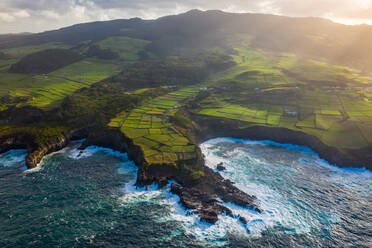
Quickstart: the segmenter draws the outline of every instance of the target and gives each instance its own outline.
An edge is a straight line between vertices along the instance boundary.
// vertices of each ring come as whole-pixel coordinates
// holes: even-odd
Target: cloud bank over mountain
[[[91,21],[138,17],[146,19],[151,19],[170,14],[177,14],[192,9],[199,9],[203,10],[216,9],[232,12],[250,12],[267,13],[291,16],[311,16],[331,18],[336,21],[353,24],[362,23],[367,23],[372,24],[372,0],[264,0],[232,0],[220,1],[204,0],[202,1],[190,0],[75,0],[0,0],[0,33],[29,32],[36,32],[53,29],[78,23]]]

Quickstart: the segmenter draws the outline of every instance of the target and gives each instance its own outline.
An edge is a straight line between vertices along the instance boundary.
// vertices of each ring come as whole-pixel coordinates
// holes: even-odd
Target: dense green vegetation
[[[48,123],[42,122],[35,125],[23,125],[19,126],[5,125],[0,125],[0,137],[9,136],[19,134],[26,134],[34,138],[33,142],[35,147],[40,147],[49,143],[51,144],[57,140],[62,138],[64,133],[68,132],[69,128],[65,126],[62,126],[55,123]]]
[[[82,58],[79,54],[67,49],[48,49],[42,51],[30,54],[26,56],[16,63],[10,67],[9,72],[15,73],[32,74],[45,74],[66,66],[78,61],[82,59]]]
[[[2,51],[6,54],[8,58],[20,59],[30,54],[36,53],[42,51],[50,49],[67,49],[71,48],[71,46],[66,44],[56,43],[42,43],[44,44],[35,45],[31,45],[19,46],[12,48],[3,49]]]
[[[234,63],[228,55],[221,53],[216,53],[212,52],[212,53],[199,54],[198,56],[188,57],[170,57],[163,61],[157,62],[144,62],[135,64],[127,68],[117,75],[114,76],[107,80],[109,82],[116,82],[124,84],[128,88],[136,89],[152,87],[180,85],[191,85],[199,83],[206,79],[211,73],[223,70],[232,66]]]
[[[92,125],[105,126],[110,120],[112,118],[120,112],[124,110],[128,111],[145,101],[152,98],[166,93],[167,89],[162,88],[152,89],[136,94],[131,93],[125,88],[118,84],[99,83],[89,88],[84,88],[65,98],[58,110],[58,118],[62,121],[71,125],[77,126]]]
[[[99,59],[110,60],[114,60],[119,58],[120,57],[118,53],[114,52],[110,49],[107,48],[105,49],[100,48],[98,45],[91,45],[88,50],[86,54],[89,57],[95,57]]]
[[[122,60],[127,61],[137,61],[143,59],[154,58],[154,56],[144,51],[145,47],[151,42],[145,40],[129,38],[129,37],[114,36],[101,41],[96,44],[103,49],[109,49],[119,55]]]

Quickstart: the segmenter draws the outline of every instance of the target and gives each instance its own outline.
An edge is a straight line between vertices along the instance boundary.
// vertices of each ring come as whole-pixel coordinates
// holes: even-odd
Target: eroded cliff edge
[[[224,213],[233,217],[232,211],[226,207],[222,205],[220,201],[229,202],[261,212],[261,210],[255,201],[255,197],[247,194],[235,187],[232,182],[228,180],[224,180],[220,174],[212,170],[204,165],[204,159],[199,148],[197,159],[181,161],[176,166],[164,164],[147,164],[144,160],[141,148],[133,144],[132,140],[128,138],[118,130],[112,129],[108,129],[91,133],[80,149],[84,149],[88,146],[94,145],[103,147],[107,147],[115,150],[128,153],[129,158],[135,162],[139,168],[136,185],[142,187],[155,183],[162,187],[166,185],[171,179],[178,183],[171,183],[171,192],[178,195],[183,206],[188,209],[193,213],[199,214],[200,219],[213,224],[217,222],[218,216]],[[186,169],[191,163],[195,169],[204,171],[204,176],[195,179],[190,172]],[[247,222],[242,218],[238,217],[243,222]]]
[[[27,149],[29,153],[26,159],[26,163],[29,168],[33,168],[37,166],[44,156],[63,148],[73,139],[87,138],[80,148],[83,149],[91,145],[101,146],[128,153],[130,159],[134,161],[139,167],[136,185],[142,187],[155,183],[162,187],[172,180],[177,181],[171,185],[171,192],[178,195],[183,206],[193,213],[197,213],[202,220],[212,223],[216,222],[220,214],[232,215],[232,211],[221,204],[221,200],[225,202],[231,202],[241,206],[251,208],[257,211],[263,211],[255,201],[255,197],[247,194],[236,188],[232,182],[223,179],[219,173],[205,166],[203,156],[199,148],[197,159],[181,161],[176,166],[163,164],[156,164],[148,165],[144,160],[141,147],[134,145],[132,141],[117,129],[105,128],[98,129],[82,128],[67,132],[41,145],[36,144],[34,136],[22,132],[0,137],[0,153],[13,149]],[[199,144],[209,139],[219,137],[228,137],[261,140],[270,140],[281,143],[287,143],[305,146],[309,147],[319,154],[320,158],[324,159],[333,164],[343,167],[365,167],[372,170],[372,160],[371,149],[341,151],[336,148],[327,146],[315,137],[301,132],[280,128],[265,127],[259,126],[241,129],[236,121],[218,118],[194,116],[197,127],[193,132],[195,142]],[[183,169],[190,164],[196,169],[204,171],[204,176],[195,179],[190,172]],[[246,219],[234,216],[244,223]]]
[[[351,167],[372,169],[372,147],[367,147],[357,150],[347,149],[341,150],[335,147],[328,146],[316,137],[305,133],[284,128],[260,126],[255,126],[247,128],[239,128],[239,122],[230,119],[206,117],[202,116],[194,116],[194,118],[197,122],[199,127],[196,131],[195,139],[200,144],[207,140],[220,137],[228,137],[240,139],[265,140],[268,140],[284,144],[291,144],[295,145],[306,146],[310,148],[319,155],[320,158],[325,160],[331,164],[346,168]]]

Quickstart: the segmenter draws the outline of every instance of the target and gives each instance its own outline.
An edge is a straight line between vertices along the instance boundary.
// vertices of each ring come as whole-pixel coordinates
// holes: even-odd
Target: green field
[[[118,37],[111,37],[99,42],[98,43],[99,46],[104,49],[109,49],[113,51],[118,53],[123,60],[128,61],[136,61],[140,59],[139,55],[138,53],[144,50],[145,46],[149,44],[150,42],[145,40],[135,39],[127,37],[122,37],[116,36]]]
[[[117,65],[106,61],[102,61],[95,59],[86,59],[53,72],[47,75],[29,75],[9,73],[0,73],[0,97],[5,95],[18,96],[28,96],[30,99],[25,104],[45,109],[50,109],[54,107],[67,96],[77,90],[88,86],[112,75],[118,72],[120,67]]]
[[[171,123],[170,118],[176,115],[179,108],[188,100],[193,98],[199,92],[199,88],[194,88],[190,87],[181,89],[153,99],[128,113],[124,112],[119,114],[116,118],[112,119],[108,126],[112,127],[119,128],[125,135],[133,140],[134,144],[140,146],[144,154],[144,157],[147,165],[156,164],[170,164],[176,166],[178,160],[187,160],[196,158],[196,145]]]
[[[138,61],[139,57],[138,53],[150,42],[142,40],[123,37],[111,37],[98,43],[103,48],[108,48],[120,54],[123,61],[115,61],[87,58],[46,75],[33,75],[8,73],[10,66],[26,55],[48,49],[55,48],[71,48],[70,46],[50,43],[37,46],[28,46],[1,50],[10,57],[7,59],[0,59],[0,98],[7,95],[14,97],[23,97],[27,100],[20,102],[17,106],[29,105],[48,110],[58,106],[63,99],[77,90],[91,85],[113,75],[118,74],[126,64]],[[82,52],[86,50],[84,46],[78,51]]]
[[[63,48],[66,49],[71,48],[71,46],[63,44],[51,43],[46,43],[46,44],[31,46],[26,46],[2,50],[2,52],[3,52],[13,58],[18,59],[19,59],[29,54],[30,54],[44,50],[49,49],[59,48]]]
[[[372,120],[372,105],[367,98],[368,86],[372,79],[361,72],[354,69],[311,60],[300,59],[293,55],[287,54],[275,54],[259,50],[253,50],[246,47],[237,49],[238,54],[233,56],[238,65],[215,75],[209,79],[210,95],[201,101],[199,109],[191,111],[201,115],[232,119],[241,121],[242,127],[246,127],[259,125],[277,127],[283,127],[315,135],[325,143],[343,149],[359,149],[372,144],[369,125]]]

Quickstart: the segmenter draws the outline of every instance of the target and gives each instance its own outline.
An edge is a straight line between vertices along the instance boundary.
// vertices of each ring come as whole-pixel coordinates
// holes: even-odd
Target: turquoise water
[[[259,204],[264,211],[260,214],[229,203],[223,203],[234,211],[236,218],[222,216],[215,226],[198,221],[197,216],[191,215],[178,204],[178,197],[169,193],[169,186],[161,190],[152,185],[147,189],[135,188],[135,184],[137,169],[133,162],[128,160],[127,155],[96,147],[89,147],[82,154],[77,150],[78,142],[61,151],[46,157],[38,168],[31,171],[25,171],[24,162],[26,151],[19,150],[0,155],[0,247],[209,247],[213,246],[238,247],[372,247],[372,172],[362,169],[342,169],[328,164],[307,148],[288,145],[281,145],[271,142],[258,142],[245,140],[215,139],[201,145],[208,166],[214,169],[219,162],[223,162],[226,170],[221,173],[223,177],[234,182],[236,186],[247,193],[255,195]],[[244,225],[238,221],[238,215],[243,216],[248,220],[248,224]]]

